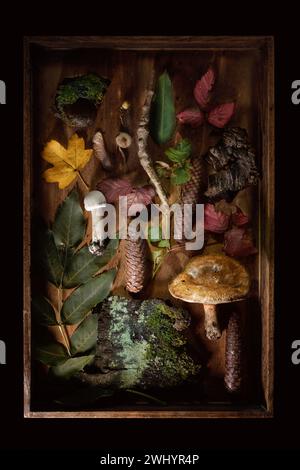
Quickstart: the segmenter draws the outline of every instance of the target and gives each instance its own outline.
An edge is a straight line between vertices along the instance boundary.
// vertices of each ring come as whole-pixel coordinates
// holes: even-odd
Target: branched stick
[[[150,88],[147,92],[145,102],[142,108],[141,116],[138,129],[137,130],[137,134],[138,156],[141,164],[145,171],[148,175],[151,182],[155,188],[158,196],[161,202],[163,207],[168,207],[168,202],[167,197],[163,189],[159,179],[155,170],[151,159],[147,152],[147,143],[149,132],[148,127],[151,103],[154,92],[152,91],[150,86]]]

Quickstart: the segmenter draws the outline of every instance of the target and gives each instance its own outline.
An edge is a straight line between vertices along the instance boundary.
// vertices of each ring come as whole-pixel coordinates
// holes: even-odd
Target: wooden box
[[[24,44],[24,65],[25,71],[24,94],[24,399],[24,417],[129,418],[269,418],[273,416],[273,398],[274,350],[273,339],[274,317],[274,77],[273,37],[86,37],[26,37]],[[54,116],[51,108],[57,86],[64,77],[85,73],[92,71],[104,76],[113,75],[112,90],[106,97],[97,119],[95,129],[100,122],[109,143],[118,132],[118,123],[115,115],[124,99],[130,99],[135,107],[143,89],[143,79],[150,63],[154,63],[157,71],[169,70],[173,76],[181,76],[174,83],[176,99],[176,111],[182,110],[184,103],[191,102],[193,84],[212,60],[218,64],[219,83],[218,92],[222,99],[234,98],[237,103],[237,112],[232,123],[247,129],[256,152],[261,176],[260,181],[253,194],[255,218],[254,224],[258,254],[252,270],[256,293],[244,305],[244,320],[245,344],[248,377],[246,391],[242,397],[236,398],[223,393],[221,384],[224,371],[224,334],[218,343],[210,344],[202,338],[206,354],[209,373],[204,397],[193,394],[174,397],[166,407],[144,404],[111,403],[106,407],[93,407],[83,410],[70,410],[40,405],[33,395],[34,378],[32,370],[31,334],[32,330],[30,305],[31,299],[31,216],[37,209],[47,221],[52,220],[56,209],[70,189],[59,191],[56,185],[44,183],[41,178],[42,164],[40,154],[43,146],[51,138],[66,140],[66,129]],[[128,164],[131,169],[136,169],[136,156],[130,152]],[[95,168],[91,163],[85,171],[87,178],[94,174]],[[85,138],[90,143],[92,135],[89,130]],[[157,286],[153,291],[158,296],[161,292]],[[158,280],[156,286],[163,282]]]

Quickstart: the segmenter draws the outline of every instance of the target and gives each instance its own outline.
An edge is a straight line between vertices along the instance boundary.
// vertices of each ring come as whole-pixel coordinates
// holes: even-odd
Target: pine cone
[[[206,188],[206,177],[205,164],[201,157],[199,158],[194,158],[191,162],[191,177],[189,181],[182,186],[181,204],[191,204],[193,205],[191,213],[186,214],[186,221],[188,227],[192,227],[193,223],[193,214],[195,211],[195,205],[201,202],[202,194]],[[182,240],[186,239],[185,238],[184,233],[184,221],[182,221]]]
[[[191,180],[184,185],[183,184],[181,200],[182,204],[194,204],[199,203],[201,198],[201,194],[206,188],[206,178],[205,165],[201,157],[195,158],[191,161]]]
[[[240,390],[242,379],[242,352],[241,329],[241,318],[239,312],[233,312],[229,320],[226,336],[225,368],[225,375],[224,380],[226,388],[230,392],[237,392]]]
[[[128,291],[132,293],[136,293],[142,290],[145,284],[146,277],[147,261],[147,242],[145,239],[141,239],[127,238],[125,246],[125,258],[126,262],[125,266],[126,272],[126,287]]]

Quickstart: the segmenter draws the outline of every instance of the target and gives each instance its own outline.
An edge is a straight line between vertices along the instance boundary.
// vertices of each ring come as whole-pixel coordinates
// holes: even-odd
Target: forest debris
[[[113,165],[112,160],[106,149],[102,133],[99,131],[95,133],[95,134],[92,141],[93,143],[93,148],[95,157],[100,160],[102,166],[105,170],[110,171],[113,169]]]
[[[147,151],[147,142],[149,134],[148,128],[150,111],[151,102],[153,95],[153,91],[150,86],[146,93],[146,96],[144,104],[142,108],[141,115],[137,132],[137,136],[138,156],[141,164],[145,171],[148,175],[151,182],[155,188],[157,194],[163,206],[167,209],[168,203],[167,197],[163,189],[160,181],[154,168],[153,163]]]
[[[206,157],[208,163],[216,172],[209,176],[209,187],[205,195],[211,199],[223,197],[230,192],[236,192],[246,187],[257,183],[259,175],[255,163],[255,154],[253,149],[249,142],[247,131],[243,128],[233,127],[225,130],[219,143],[215,146],[210,148],[209,152]]]
[[[126,389],[134,386],[143,390],[157,388],[171,388],[198,377],[201,365],[194,361],[186,346],[186,339],[182,332],[189,326],[190,316],[185,310],[167,306],[162,300],[152,299],[142,301],[115,296],[110,298],[99,307],[98,342],[95,360],[91,372],[80,373],[80,380],[86,383],[118,389]]]
[[[205,204],[204,211],[204,229],[211,232],[216,233],[222,233],[226,231],[228,227],[230,219],[230,216],[225,214],[222,212],[216,210],[214,204]]]
[[[108,86],[111,81],[93,74],[89,74],[81,76],[69,78],[65,78],[58,88],[55,99],[56,111],[56,116],[63,120],[68,126],[79,128],[85,128],[92,124],[96,116],[96,107],[101,103]]]
[[[228,255],[232,256],[241,257],[248,256],[254,254],[258,251],[253,244],[252,235],[250,231],[240,227],[234,227],[225,233],[224,240],[224,250]]]
[[[43,174],[43,178],[49,183],[57,182],[60,190],[68,186],[79,176],[86,186],[86,184],[81,175],[79,170],[85,167],[85,166],[89,161],[92,155],[93,151],[92,149],[85,149],[84,139],[79,137],[75,132],[69,140],[67,148],[63,147],[60,143],[55,140],[52,140],[47,143],[42,153],[42,158],[53,165],[52,167],[46,170]]]

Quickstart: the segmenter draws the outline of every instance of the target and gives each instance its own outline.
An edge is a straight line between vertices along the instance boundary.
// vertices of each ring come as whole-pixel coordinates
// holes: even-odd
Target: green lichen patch
[[[93,383],[100,383],[105,378],[106,385],[109,373],[112,377],[112,386],[122,389],[136,387],[141,389],[154,388],[166,388],[176,386],[198,374],[200,367],[193,359],[189,352],[184,334],[175,327],[179,320],[182,329],[187,327],[189,323],[189,316],[186,311],[167,306],[162,300],[152,299],[141,301],[114,296],[107,299],[102,305],[99,311],[98,344],[94,368],[97,372],[92,379]]]
[[[94,108],[102,102],[105,93],[110,82],[110,80],[100,77],[94,74],[88,74],[86,75],[65,79],[58,87],[55,99],[55,103],[58,117],[59,117],[70,126],[80,127],[87,124],[91,117],[87,115],[92,113]],[[72,106],[79,102],[81,100],[81,106],[77,107],[72,110]],[[90,111],[87,106],[91,107]]]

